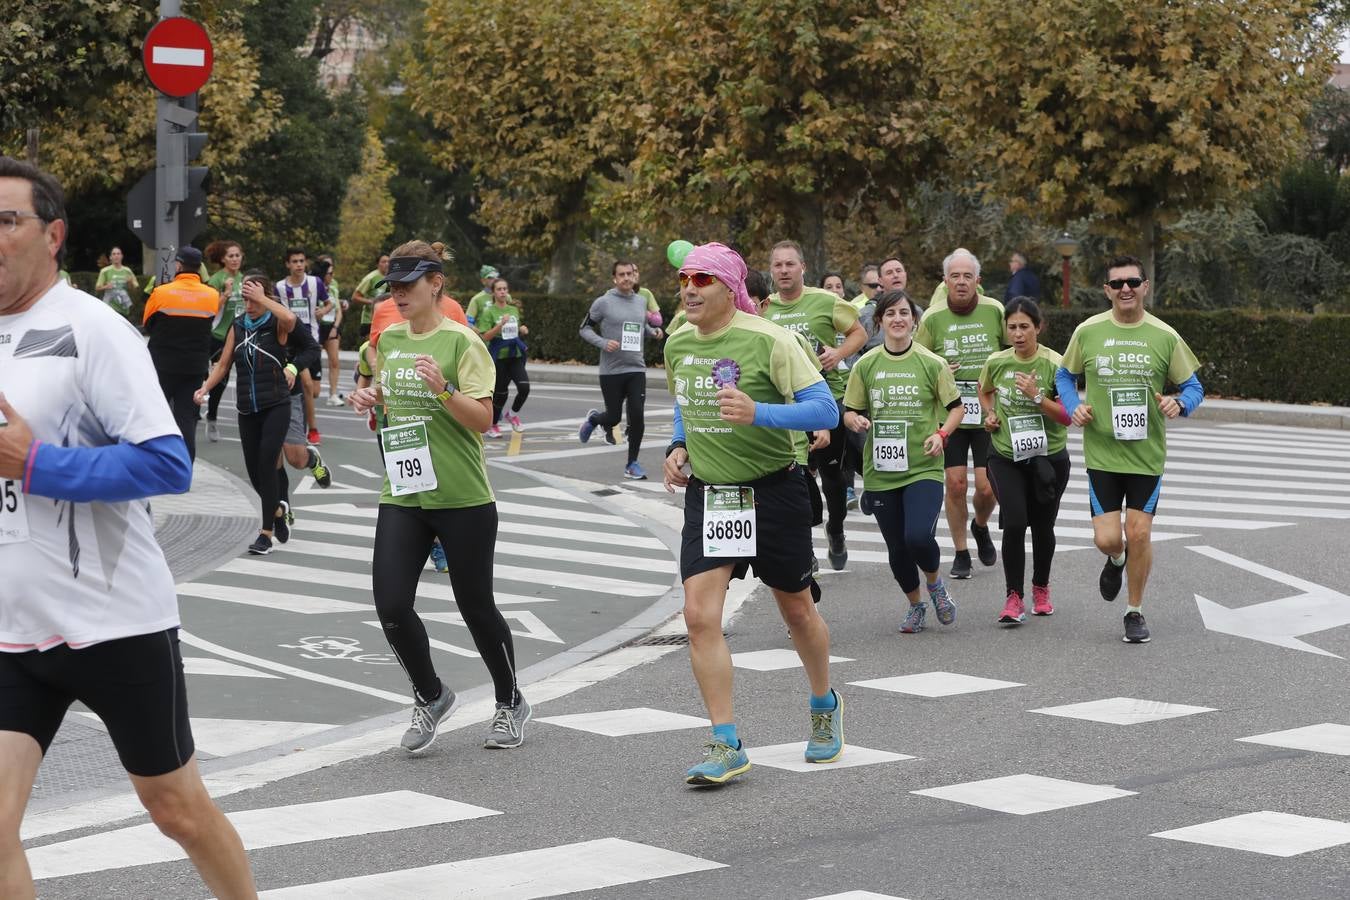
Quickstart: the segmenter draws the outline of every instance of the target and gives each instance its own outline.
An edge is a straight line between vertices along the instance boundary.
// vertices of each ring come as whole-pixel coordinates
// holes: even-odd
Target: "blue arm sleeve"
[[[753,424],[757,426],[803,431],[829,430],[838,426],[840,417],[838,406],[828,386],[823,380],[796,392],[793,404],[756,403]]]
[[[1081,403],[1078,394],[1076,376],[1065,368],[1061,367],[1057,371],[1055,377],[1055,385],[1058,397],[1068,415],[1072,416],[1075,410]]]
[[[186,493],[192,484],[192,467],[183,438],[177,434],[152,438],[140,444],[122,443],[99,447],[64,447],[36,442],[30,452],[24,488],[25,493],[61,500],[77,502],[120,502],[169,493]]]
[[[686,440],[685,431],[680,408],[677,403],[674,408],[673,423],[673,431],[672,442],[678,441],[682,442]]]
[[[1189,416],[1202,404],[1204,397],[1204,389],[1194,372],[1187,380],[1180,385],[1180,393],[1179,402],[1181,406],[1183,416]]]

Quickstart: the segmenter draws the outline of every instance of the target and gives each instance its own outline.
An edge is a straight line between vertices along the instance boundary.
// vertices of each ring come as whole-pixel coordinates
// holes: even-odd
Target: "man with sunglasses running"
[[[1055,379],[1058,393],[1075,426],[1082,427],[1095,545],[1108,557],[1098,581],[1103,600],[1113,601],[1120,591],[1123,573],[1128,575],[1128,606],[1124,620],[1124,642],[1143,643],[1151,639],[1140,608],[1152,564],[1151,531],[1159,497],[1166,452],[1166,419],[1191,415],[1203,400],[1203,388],[1195,374],[1200,365],[1190,348],[1175,330],[1145,310],[1144,303],[1150,287],[1140,259],[1123,255],[1109,262],[1104,290],[1112,309],[1085,320],[1072,334]],[[1085,375],[1086,397],[1080,403],[1075,382],[1078,375]],[[1177,397],[1161,393],[1168,382],[1180,388]],[[1121,524],[1122,505],[1126,509],[1123,534]]]

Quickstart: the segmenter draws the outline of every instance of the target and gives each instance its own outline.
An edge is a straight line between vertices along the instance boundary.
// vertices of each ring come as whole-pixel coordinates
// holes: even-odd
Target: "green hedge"
[[[1350,315],[1327,314],[1269,313],[1248,310],[1232,311],[1163,310],[1158,315],[1184,337],[1203,365],[1199,376],[1209,396],[1297,403],[1324,403],[1350,406]],[[516,294],[526,310],[532,359],[597,364],[599,351],[582,340],[576,333],[594,297],[527,295]],[[1042,340],[1046,345],[1062,351],[1077,324],[1100,310],[1046,310],[1047,328]],[[660,364],[662,351],[658,342],[647,342],[646,353],[648,364]],[[673,311],[673,301],[660,298],[667,322]]]

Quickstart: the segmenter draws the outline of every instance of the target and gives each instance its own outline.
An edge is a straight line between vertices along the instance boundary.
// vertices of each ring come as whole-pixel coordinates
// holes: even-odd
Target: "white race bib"
[[[390,484],[391,494],[397,497],[436,489],[438,483],[432,462],[425,423],[417,422],[411,424],[384,428],[380,433],[385,455],[385,464]]]
[[[907,421],[892,421],[888,422],[874,421],[873,425],[872,448],[874,469],[879,472],[903,472],[908,471]]]
[[[621,351],[642,351],[643,324],[636,322],[624,322],[620,347]]]
[[[978,382],[956,382],[960,393],[963,411],[962,425],[980,425],[983,421],[983,413],[979,398],[979,387]]]
[[[30,536],[25,506],[25,499],[20,482],[13,480],[2,480],[0,484],[0,544],[20,543],[28,541]]]
[[[1123,441],[1136,441],[1148,439],[1148,412],[1149,390],[1145,387],[1131,387],[1129,388],[1108,388],[1111,404],[1111,420],[1115,439]]]
[[[756,555],[754,492],[751,487],[706,485],[704,491],[703,556],[714,558],[733,558],[752,557]]]
[[[503,321],[502,327],[499,336],[504,340],[514,340],[518,337],[519,331],[519,326],[518,319],[514,316],[510,316]]]
[[[1039,413],[1020,416],[1013,416],[1008,419],[1009,436],[1013,452],[1013,460],[1019,462],[1037,456],[1047,456],[1047,442],[1043,418]]]

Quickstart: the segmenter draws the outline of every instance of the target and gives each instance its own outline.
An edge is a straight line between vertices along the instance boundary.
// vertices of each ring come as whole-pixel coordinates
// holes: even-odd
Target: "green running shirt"
[[[1092,407],[1093,419],[1084,429],[1083,445],[1086,467],[1114,473],[1162,475],[1166,453],[1166,424],[1155,398],[1168,381],[1178,385],[1190,378],[1199,368],[1199,362],[1187,344],[1173,328],[1148,312],[1136,324],[1119,323],[1109,310],[1083,321],[1074,331],[1064,353],[1061,366],[1074,375],[1086,375],[1086,403]],[[1117,440],[1117,429],[1133,427],[1145,433],[1142,440]]]
[[[1011,460],[1014,456],[1011,440],[1010,417],[1040,416],[1045,436],[1046,455],[1054,455],[1065,449],[1067,441],[1067,427],[1041,412],[1038,406],[1017,388],[1015,374],[1020,373],[1036,373],[1039,387],[1048,398],[1055,398],[1057,393],[1053,379],[1061,364],[1061,355],[1043,345],[1038,345],[1036,354],[1030,361],[1017,358],[1015,349],[1011,348],[989,355],[979,378],[981,392],[993,390],[995,394],[994,410],[1000,421],[1000,428],[991,435],[993,448],[1002,456]]]
[[[891,354],[883,344],[864,354],[852,368],[844,400],[845,409],[862,412],[873,424],[866,434],[864,450],[864,485],[867,490],[882,491],[896,489],[921,480],[944,481],[944,456],[926,456],[923,449],[924,440],[934,434],[947,418],[949,405],[960,397],[950,370],[943,359],[913,340],[909,349],[900,355]],[[878,471],[873,442],[879,434],[896,440],[903,435],[907,462],[907,471]]]
[[[973,400],[973,409],[978,407],[978,378],[987,358],[1005,345],[1003,305],[989,297],[979,296],[973,310],[963,315],[956,314],[944,303],[934,304],[922,317],[914,336],[914,341],[949,362],[961,364],[953,378],[967,401]],[[962,423],[962,429],[982,429],[983,425],[978,422]]]
[[[684,327],[668,338],[664,349],[668,384],[683,419],[690,462],[694,475],[707,484],[743,484],[787,467],[797,457],[793,432],[784,429],[729,424],[721,419],[711,370],[720,359],[734,359],[742,372],[737,387],[757,402],[776,403],[792,402],[795,393],[822,380],[818,365],[788,331],[766,320],[737,310],[727,327],[704,337],[693,325]]]
[[[460,424],[431,393],[414,369],[417,355],[428,355],[435,359],[448,382],[474,400],[492,396],[496,370],[481,339],[470,329],[446,317],[435,330],[420,334],[411,333],[408,321],[392,324],[382,332],[377,351],[375,382],[381,387],[387,424],[393,426],[425,422],[432,463],[437,479],[436,489],[394,498],[387,474],[379,503],[422,508],[463,508],[483,505],[494,501],[485,466],[482,435]]]
[[[837,335],[846,334],[858,320],[858,310],[850,303],[823,289],[806,287],[797,300],[789,303],[781,300],[778,292],[771,295],[762,317],[783,327],[803,334],[814,353],[818,354],[823,347],[837,347]],[[848,372],[835,369],[825,373],[825,379],[836,399],[843,398]]]

